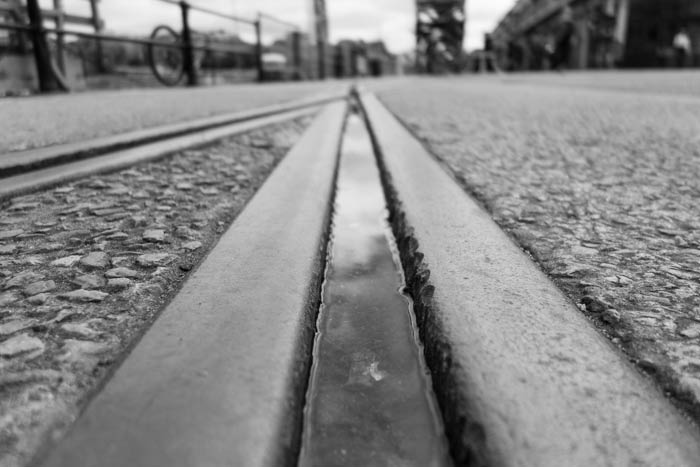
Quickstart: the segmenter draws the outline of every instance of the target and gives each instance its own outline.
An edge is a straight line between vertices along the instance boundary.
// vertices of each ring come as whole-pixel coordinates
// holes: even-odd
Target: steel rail
[[[267,466],[296,465],[308,372],[311,360],[315,320],[318,309],[340,142],[347,103],[337,101],[324,108],[250,201],[200,265],[92,401],[61,441],[38,455],[33,464],[45,467],[200,466]]]
[[[186,148],[211,142],[241,132],[315,112],[320,106],[345,99],[346,94],[337,93],[239,112],[168,125],[85,141],[0,155],[0,200],[45,188],[94,173],[116,170],[146,160],[156,159]]]

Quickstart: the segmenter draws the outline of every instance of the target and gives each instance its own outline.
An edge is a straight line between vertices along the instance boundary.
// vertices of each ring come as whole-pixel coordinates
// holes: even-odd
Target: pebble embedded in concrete
[[[54,426],[75,418],[87,393],[96,386],[135,336],[139,336],[186,275],[179,266],[196,264],[224,228],[240,211],[294,142],[310,119],[306,118],[258,131],[275,133],[276,147],[263,151],[242,144],[240,137],[234,137],[221,144],[181,152],[164,161],[141,164],[122,171],[90,177],[45,191],[0,201],[0,231],[6,232],[0,244],[0,389],[6,381],[15,381],[17,393],[24,392],[34,379],[22,376],[29,371],[53,371],[61,378],[45,378],[48,396],[36,402],[37,411],[30,411],[8,392],[0,391],[0,412],[17,422],[3,428],[7,435],[0,451],[0,465],[24,465],[35,454],[32,447],[53,433]],[[180,182],[192,184],[191,190],[175,189]]]
[[[80,260],[80,264],[84,267],[90,269],[102,269],[106,268],[110,266],[110,258],[106,253],[102,252],[91,252]]]

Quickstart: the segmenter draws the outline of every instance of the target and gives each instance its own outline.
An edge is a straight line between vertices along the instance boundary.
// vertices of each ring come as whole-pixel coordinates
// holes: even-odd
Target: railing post
[[[294,80],[302,80],[302,73],[301,40],[301,33],[298,31],[293,31],[290,36],[291,42],[291,47],[292,63],[294,71]]]
[[[49,50],[44,30],[42,15],[38,0],[27,0],[27,12],[32,29],[33,52],[35,57],[40,92],[49,92],[61,90],[53,75],[51,67]]]
[[[197,73],[195,66],[194,53],[191,32],[189,24],[189,4],[183,0],[180,4],[182,16],[182,47],[184,64],[184,70],[187,77],[187,86],[195,86],[198,84]]]
[[[99,0],[90,0],[91,16],[92,18],[93,28],[96,33],[101,33],[104,25],[100,17],[98,4]],[[101,40],[97,39],[95,43],[95,47],[97,68],[99,73],[107,73],[107,68],[104,58],[104,53]]]
[[[254,23],[256,38],[255,54],[256,60],[257,78],[259,82],[264,81],[264,73],[262,55],[263,55],[262,46],[261,16],[262,16],[259,12]]]
[[[58,32],[56,40],[56,59],[58,67],[65,76],[66,72],[65,51],[65,40],[63,32]],[[60,31],[63,31],[65,27],[65,15],[62,0],[53,0],[53,7],[57,14],[55,21],[55,28]]]

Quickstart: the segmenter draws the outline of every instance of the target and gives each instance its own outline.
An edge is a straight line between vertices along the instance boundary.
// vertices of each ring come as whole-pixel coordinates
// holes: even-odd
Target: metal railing
[[[217,45],[209,43],[199,44],[195,40],[195,34],[190,24],[190,12],[195,11],[251,27],[255,36],[254,51],[257,80],[262,81],[265,77],[263,60],[262,27],[262,19],[274,21],[298,32],[299,28],[293,24],[260,12],[255,19],[250,19],[223,13],[207,8],[191,4],[184,0],[156,0],[162,3],[178,6],[180,10],[181,30],[179,34],[165,25],[157,26],[154,32],[160,27],[165,27],[173,34],[174,40],[166,41],[155,38],[139,38],[101,33],[101,24],[95,8],[95,1],[91,0],[93,18],[88,18],[67,14],[62,11],[40,9],[39,0],[26,0],[26,16],[29,23],[15,22],[0,22],[0,29],[22,32],[30,36],[36,66],[40,92],[67,91],[69,87],[58,66],[51,58],[47,35],[53,34],[62,41],[65,36],[96,40],[99,48],[103,41],[138,44],[149,48],[150,65],[157,78],[165,84],[173,84],[159,78],[151,51],[156,48],[173,49],[182,55],[182,70],[188,86],[195,86],[199,84],[199,79],[195,56],[196,51],[227,53],[239,53],[241,48]],[[46,27],[45,20],[55,20],[61,18],[56,24],[70,23],[95,26],[95,32],[67,29],[63,27]],[[0,12],[7,7],[0,1]]]

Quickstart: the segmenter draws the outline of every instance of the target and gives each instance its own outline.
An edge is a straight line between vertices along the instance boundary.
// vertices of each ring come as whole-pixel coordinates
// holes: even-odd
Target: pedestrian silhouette
[[[674,37],[673,41],[673,45],[674,53],[676,61],[676,67],[682,68],[686,66],[688,58],[691,56],[691,41],[685,29],[682,27]]]
[[[571,8],[567,6],[562,11],[558,30],[555,35],[554,45],[554,49],[551,53],[551,65],[552,69],[560,71],[569,64],[570,51],[571,47],[571,41],[574,33],[573,14]]]

